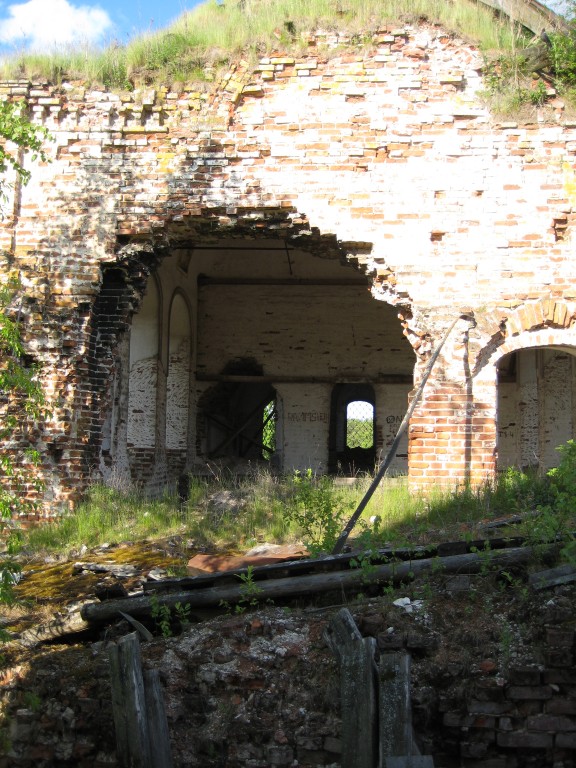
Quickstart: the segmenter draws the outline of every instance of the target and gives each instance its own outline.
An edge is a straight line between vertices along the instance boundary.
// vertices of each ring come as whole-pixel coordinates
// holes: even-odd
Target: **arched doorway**
[[[249,461],[258,461],[271,458],[276,448],[275,426],[276,422],[276,391],[269,382],[256,380],[262,376],[262,368],[253,360],[246,359],[233,362],[226,367],[223,376],[228,379],[207,390],[199,401],[199,419],[203,423],[200,431],[204,436],[203,454],[212,459],[239,459]],[[247,376],[251,381],[242,381]]]
[[[375,397],[373,386],[367,384],[338,384],[333,388],[331,402],[330,432],[329,441],[329,472],[353,476],[359,472],[373,472],[376,459],[376,440]]]
[[[570,346],[524,348],[511,352],[500,359],[497,365],[498,388],[497,411],[498,435],[497,469],[501,471],[512,465],[523,470],[532,469],[544,472],[558,464],[560,457],[556,448],[574,436],[576,421],[576,350]]]

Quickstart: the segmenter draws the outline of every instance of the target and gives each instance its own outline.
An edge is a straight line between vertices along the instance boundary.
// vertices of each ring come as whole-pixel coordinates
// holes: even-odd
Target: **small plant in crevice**
[[[254,566],[248,565],[246,573],[238,574],[238,577],[242,583],[240,587],[240,597],[236,609],[239,607],[244,610],[248,607],[256,607],[260,601],[263,590],[256,582],[254,576]]]
[[[172,636],[172,617],[170,607],[163,603],[161,603],[156,595],[152,595],[150,599],[151,611],[151,616],[159,632],[164,638],[168,638]]]
[[[172,610],[169,606],[160,602],[156,595],[151,596],[151,616],[159,633],[165,638],[173,637],[175,631],[181,631],[191,624],[191,606],[187,603],[176,602]]]
[[[23,695],[22,703],[25,708],[34,712],[39,712],[41,708],[42,704],[42,700],[40,696],[32,691],[26,691]]]
[[[511,664],[515,636],[512,628],[508,622],[504,620],[501,626],[499,641],[500,662],[503,669],[507,670]]]
[[[249,608],[254,608],[260,603],[263,590],[256,582],[254,575],[254,566],[249,565],[245,573],[236,574],[241,583],[239,591],[240,595],[234,607],[234,613],[240,614],[245,612]],[[228,612],[232,612],[230,601],[222,600],[219,605]],[[268,600],[269,603],[273,601]]]
[[[470,552],[478,555],[480,563],[480,573],[483,577],[489,575],[492,570],[493,565],[492,558],[492,551],[489,540],[486,540],[482,548],[474,546],[470,547]]]
[[[191,622],[191,607],[189,603],[184,604],[180,602],[176,602],[174,606],[174,614],[182,629],[186,628]]]

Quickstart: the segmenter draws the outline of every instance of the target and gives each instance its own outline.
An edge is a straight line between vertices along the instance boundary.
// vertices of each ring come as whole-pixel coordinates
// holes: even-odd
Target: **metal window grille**
[[[263,412],[263,430],[262,434],[263,456],[265,459],[269,459],[271,455],[275,450],[276,446],[276,426],[277,414],[275,401],[272,401],[266,405]]]
[[[346,444],[347,448],[372,448],[374,443],[374,408],[372,404],[366,401],[355,401],[348,404],[347,409],[347,417]]]

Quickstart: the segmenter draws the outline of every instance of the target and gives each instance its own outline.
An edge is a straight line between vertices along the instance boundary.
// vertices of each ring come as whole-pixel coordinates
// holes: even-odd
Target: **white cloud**
[[[7,16],[0,20],[0,45],[21,45],[34,50],[77,44],[90,44],[99,42],[107,32],[111,30],[113,25],[109,15],[103,10],[95,6],[83,5],[77,6],[66,0],[28,0],[28,2],[9,5]]]

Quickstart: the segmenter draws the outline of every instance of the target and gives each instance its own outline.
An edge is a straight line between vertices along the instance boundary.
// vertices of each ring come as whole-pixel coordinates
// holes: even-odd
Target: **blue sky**
[[[136,34],[149,30],[162,29],[185,11],[193,8],[200,0],[0,0],[0,50],[47,49],[54,45],[101,45],[116,41],[123,44]]]
[[[193,8],[201,0],[0,0],[0,51],[45,50],[53,46],[100,46],[116,41],[123,44],[137,34],[145,31],[162,29],[185,11]],[[550,0],[557,6],[567,0]]]

